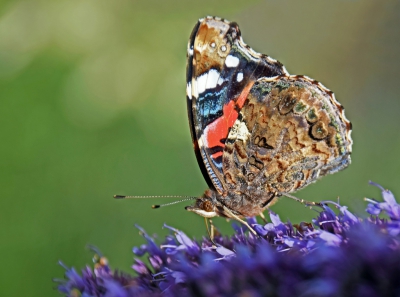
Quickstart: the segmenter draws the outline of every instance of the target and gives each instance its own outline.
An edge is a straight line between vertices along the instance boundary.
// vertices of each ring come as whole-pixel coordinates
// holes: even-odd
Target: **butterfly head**
[[[214,191],[210,189],[209,189],[207,190],[206,190],[203,196],[196,199],[195,205],[186,207],[184,208],[188,211],[193,212],[203,217],[207,218],[211,218],[217,216],[226,216],[224,213],[222,204],[218,201],[217,196],[218,194]]]

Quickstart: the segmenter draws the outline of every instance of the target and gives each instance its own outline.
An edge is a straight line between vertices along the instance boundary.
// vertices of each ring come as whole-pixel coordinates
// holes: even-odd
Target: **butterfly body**
[[[343,108],[336,100],[332,92],[319,83],[305,76],[289,75],[281,63],[265,55],[257,53],[243,42],[238,25],[218,18],[207,17],[199,20],[193,31],[188,44],[187,83],[187,98],[189,122],[197,160],[209,187],[203,196],[186,209],[207,217],[219,216],[232,217],[246,217],[258,215],[281,195],[299,190],[323,176],[344,169],[349,165],[352,141],[350,136],[352,124],[345,118]]]

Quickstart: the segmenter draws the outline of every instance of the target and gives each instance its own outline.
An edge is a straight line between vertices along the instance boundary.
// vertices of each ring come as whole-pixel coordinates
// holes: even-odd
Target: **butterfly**
[[[352,150],[351,123],[346,119],[342,105],[335,99],[334,94],[320,83],[306,76],[290,75],[281,63],[264,54],[259,54],[244,43],[238,24],[216,17],[206,17],[198,21],[191,34],[187,48],[186,93],[189,123],[196,157],[200,168],[209,188],[194,204],[185,208],[206,218],[220,216],[235,219],[244,222],[242,218],[255,216],[260,214],[280,197],[296,191],[314,182],[320,177],[337,172],[347,167],[351,161],[350,155]]]

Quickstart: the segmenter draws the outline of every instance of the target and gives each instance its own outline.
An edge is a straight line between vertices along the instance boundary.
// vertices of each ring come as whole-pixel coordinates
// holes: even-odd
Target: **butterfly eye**
[[[213,42],[210,44],[211,48],[215,48],[216,47],[216,43],[214,42]]]
[[[213,210],[213,205],[211,201],[207,200],[203,202],[201,206],[202,209],[207,212],[212,212]]]

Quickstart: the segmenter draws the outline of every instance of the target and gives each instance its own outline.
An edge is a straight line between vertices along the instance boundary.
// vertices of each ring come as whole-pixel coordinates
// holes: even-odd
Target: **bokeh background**
[[[185,203],[156,210],[149,208],[154,203],[170,202],[176,199],[113,200],[112,194],[155,195],[201,195],[206,186],[194,156],[187,121],[185,99],[185,57],[188,37],[198,18],[208,15],[215,15],[239,22],[245,42],[257,51],[265,53],[281,61],[291,74],[305,74],[320,81],[335,92],[338,99],[346,108],[346,115],[353,123],[353,164],[343,172],[327,177],[297,193],[298,197],[311,200],[339,199],[353,210],[365,208],[363,197],[379,197],[379,190],[368,185],[368,179],[380,183],[399,196],[400,150],[400,32],[400,1],[323,1],[319,0],[245,1],[186,1],[125,0],[113,1],[83,0],[2,1],[0,8],[0,118],[1,159],[0,244],[2,268],[0,274],[0,296],[58,296],[51,278],[63,276],[64,271],[56,262],[61,259],[68,265],[80,268],[89,263],[92,255],[84,246],[89,243],[98,246],[109,259],[112,266],[131,272],[132,255],[131,247],[144,242],[133,225],[138,223],[150,233],[167,234],[161,227],[165,222],[197,238],[206,234],[203,219],[184,210]],[[316,213],[284,198],[272,210],[295,223],[312,218]],[[230,224],[217,218],[214,223],[225,233],[230,233]]]

